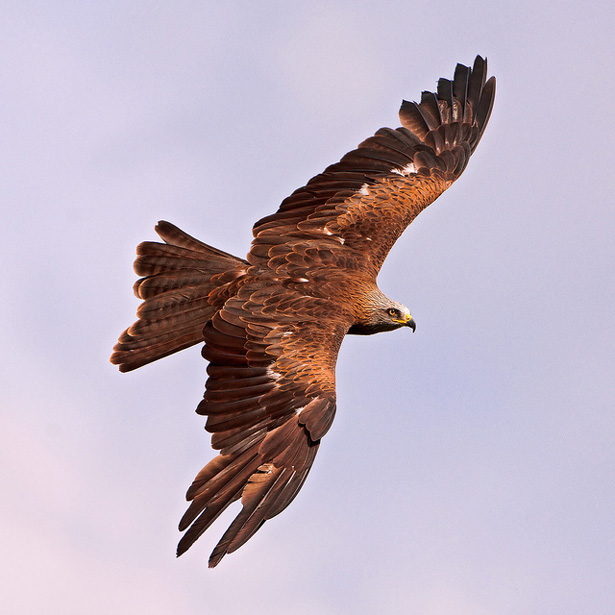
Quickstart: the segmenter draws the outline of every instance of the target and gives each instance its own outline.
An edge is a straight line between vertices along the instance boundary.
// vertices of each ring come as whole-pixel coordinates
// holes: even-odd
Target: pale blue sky
[[[378,2],[224,2],[22,2],[5,2],[0,49],[0,182],[3,206],[0,403],[0,486],[1,602],[10,613],[325,615],[387,613],[408,615],[594,615],[611,613],[615,599],[615,341],[613,333],[614,275],[613,73],[615,10],[610,2]],[[107,362],[116,337],[134,318],[132,259],[137,242],[155,238],[153,224],[164,218],[223,250],[245,256],[254,220],[274,211],[282,199],[383,125],[395,127],[401,98],[414,99],[480,52],[499,85],[490,126],[461,180],[416,220],[394,248],[379,278],[383,292],[409,306],[417,322],[416,335],[405,331],[344,341],[338,365],[338,413],[304,488],[291,506],[212,572],[206,558],[234,514],[224,517],[179,561],[174,556],[185,489],[211,455],[203,419],[193,412],[203,392],[206,365],[196,348],[124,376]]]

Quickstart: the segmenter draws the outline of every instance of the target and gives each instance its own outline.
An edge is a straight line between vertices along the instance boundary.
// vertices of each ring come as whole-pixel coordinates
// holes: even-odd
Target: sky
[[[100,2],[5,2],[0,43],[0,192],[2,201],[0,369],[0,600],[6,613],[224,614],[597,615],[611,613],[615,598],[615,345],[613,321],[615,252],[613,76],[615,9],[611,2],[417,2]],[[137,242],[156,239],[152,226],[163,218],[222,250],[245,256],[253,222],[275,210],[282,199],[382,126],[397,127],[401,98],[416,99],[442,76],[451,78],[456,62],[471,64],[476,54],[486,55],[498,81],[495,106],[487,131],[462,178],[413,223],[390,253],[378,281],[384,293],[410,307],[418,329],[344,340],[337,367],[338,412],[305,485],[293,504],[214,570],[207,569],[207,556],[237,511],[231,509],[183,557],[174,558],[186,487],[213,454],[196,407],[202,395],[206,368],[197,347],[125,375],[107,361],[113,345],[135,315],[132,263]]]

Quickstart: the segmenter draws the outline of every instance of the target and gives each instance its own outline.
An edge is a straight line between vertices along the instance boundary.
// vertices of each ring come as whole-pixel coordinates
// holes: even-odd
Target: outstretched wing
[[[362,268],[375,276],[393,244],[414,218],[461,175],[480,140],[491,113],[495,94],[495,77],[486,81],[487,63],[478,55],[472,68],[457,64],[453,80],[439,79],[437,93],[423,92],[420,103],[403,101],[400,111],[401,129],[383,128],[341,159],[284,200],[276,213],[258,221],[254,227],[254,241],[248,260],[253,263],[268,256],[268,250],[272,245],[292,247],[295,242],[317,237],[337,242],[353,252],[362,262]]]
[[[180,522],[180,530],[187,530],[178,546],[178,555],[182,554],[233,501],[240,499],[243,507],[212,553],[208,565],[215,566],[226,553],[233,552],[243,544],[269,519],[281,512],[293,499],[301,487],[310,469],[322,437],[330,427],[335,411],[335,361],[343,338],[351,321],[325,300],[303,296],[269,280],[260,280],[241,289],[237,297],[230,299],[205,327],[203,356],[209,361],[206,393],[196,412],[207,416],[206,429],[213,434],[212,446],[221,452],[200,471],[186,495],[191,504]]]

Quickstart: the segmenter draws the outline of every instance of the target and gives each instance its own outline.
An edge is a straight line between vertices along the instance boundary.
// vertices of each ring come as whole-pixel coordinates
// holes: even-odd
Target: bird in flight
[[[336,411],[335,368],[338,351],[345,334],[367,335],[409,326],[414,332],[415,323],[407,307],[383,295],[375,280],[390,249],[408,225],[461,175],[481,138],[493,107],[496,78],[487,79],[487,62],[478,55],[472,68],[457,64],[453,79],[439,79],[436,92],[423,91],[420,103],[403,101],[399,114],[401,128],[383,128],[286,198],[275,213],[260,219],[253,227],[254,238],[245,261],[201,242],[164,220],[154,228],[164,243],[146,241],[137,246],[135,295],[142,300],[137,312],[138,320],[121,335],[110,359],[123,373],[204,341],[203,356],[208,362],[206,390],[196,412],[207,417],[206,427],[217,455],[199,472],[187,492],[188,507],[178,527],[185,532],[178,545],[177,555],[184,553],[230,504],[240,499],[242,508],[209,557],[210,568],[244,544],[267,521],[285,509],[298,493],[309,472],[322,439],[331,426]]]

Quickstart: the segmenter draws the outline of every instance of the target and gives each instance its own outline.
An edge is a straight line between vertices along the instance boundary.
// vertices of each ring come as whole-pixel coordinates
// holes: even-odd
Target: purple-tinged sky
[[[5,2],[0,50],[0,184],[3,216],[0,369],[0,543],[2,550],[0,602],[7,613],[327,615],[384,613],[406,615],[594,615],[611,613],[615,599],[615,340],[613,323],[615,252],[613,77],[615,9],[611,2],[350,2],[9,2]],[[234,514],[224,516],[182,559],[174,558],[185,489],[211,454],[202,419],[193,412],[202,394],[206,368],[196,348],[125,376],[107,362],[112,345],[134,316],[132,260],[137,242],[153,238],[155,221],[166,218],[208,243],[243,257],[254,220],[274,211],[285,196],[383,125],[396,126],[400,99],[414,99],[478,53],[486,55],[499,84],[495,108],[484,138],[462,179],[417,219],[394,248],[379,278],[384,293],[410,306],[418,325],[415,336],[406,331],[344,341],[338,365],[338,413],[305,486],[293,504],[214,571],[206,569],[207,556]]]

